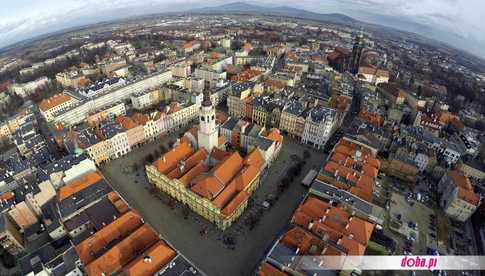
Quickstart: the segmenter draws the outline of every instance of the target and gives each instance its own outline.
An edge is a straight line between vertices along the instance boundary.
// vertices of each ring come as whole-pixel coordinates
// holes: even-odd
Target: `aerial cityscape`
[[[245,276],[382,275],[485,275],[485,51],[485,28],[477,38],[471,30],[461,42],[440,37],[396,26],[396,21],[367,21],[356,13],[322,12],[317,0],[286,6],[266,3],[217,1],[212,5],[188,1],[170,3],[165,11],[149,0],[146,6],[121,6],[116,17],[102,9],[87,21],[73,16],[68,24],[69,12],[60,20],[47,13],[59,26],[54,28],[39,19],[39,32],[14,21],[0,21],[0,275],[56,276],[61,275]],[[342,1],[358,7],[368,1]],[[455,30],[466,27],[457,17]],[[93,19],[103,11],[106,18]],[[474,39],[478,44],[463,48]]]

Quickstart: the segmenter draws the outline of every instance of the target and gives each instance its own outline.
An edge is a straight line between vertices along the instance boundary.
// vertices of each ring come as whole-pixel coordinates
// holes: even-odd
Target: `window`
[[[201,116],[201,121],[205,121],[204,116]]]

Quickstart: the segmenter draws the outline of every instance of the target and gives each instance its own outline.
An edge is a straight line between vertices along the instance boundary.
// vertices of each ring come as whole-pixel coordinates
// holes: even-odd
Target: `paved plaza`
[[[183,132],[182,130],[142,146],[122,158],[113,161],[106,165],[102,169],[104,175],[111,184],[128,202],[135,209],[167,240],[204,272],[210,275],[251,275],[257,267],[262,258],[270,248],[274,242],[284,231],[288,226],[293,212],[303,199],[308,189],[300,184],[302,179],[315,164],[322,164],[326,157],[322,151],[315,151],[311,147],[303,145],[286,137],[280,155],[270,168],[268,173],[262,180],[262,184],[251,198],[249,206],[242,216],[227,230],[223,232],[210,223],[164,195],[160,195],[153,192],[145,176],[144,163],[146,156],[155,152],[159,154],[163,146],[166,150]],[[287,170],[298,161],[295,156],[302,158],[305,150],[311,153],[299,176],[295,178],[288,188],[279,194],[278,187]],[[262,203],[268,199],[276,197],[270,208],[263,208]],[[259,221],[254,228],[250,229],[249,218],[260,217]]]

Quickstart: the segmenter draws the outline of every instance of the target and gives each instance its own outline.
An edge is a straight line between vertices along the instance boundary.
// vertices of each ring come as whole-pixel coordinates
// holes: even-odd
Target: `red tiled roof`
[[[124,266],[158,241],[160,240],[157,235],[149,226],[145,224],[106,252],[101,256],[94,260],[84,268],[88,275],[92,276],[96,275],[97,276],[104,274],[109,275],[119,270]]]
[[[130,211],[123,215],[88,238],[75,247],[75,249],[81,260],[84,265],[87,265],[96,259],[96,255],[103,251],[105,247],[117,239],[126,237],[136,229],[138,229],[143,223],[141,217],[133,211]]]
[[[58,199],[60,202],[74,194],[88,187],[101,181],[102,177],[100,173],[96,171],[94,171],[81,176],[70,182],[67,185],[60,188],[57,194]]]
[[[228,185],[224,189],[212,202],[215,205],[220,209],[221,209],[228,204],[230,200],[234,198],[238,191],[236,183],[233,181]]]
[[[208,175],[210,176],[201,177],[201,178],[194,181],[195,182],[194,186],[192,186],[191,190],[196,193],[202,197],[204,197],[210,200],[212,200],[218,196],[220,192],[224,189],[224,184],[220,182],[217,178],[212,175]]]
[[[153,275],[159,270],[170,262],[177,254],[177,253],[164,242],[160,240],[160,241],[151,247],[142,254],[139,255],[139,257],[132,261],[123,268],[124,273],[128,276],[149,275]]]
[[[221,161],[228,157],[230,154],[229,152],[221,150],[221,149],[214,147],[212,150],[211,154],[211,158],[213,158],[219,161]]]
[[[123,128],[127,130],[130,129],[135,128],[137,125],[132,119],[128,117],[121,116],[116,119],[116,120]]]
[[[347,255],[356,256],[360,256],[364,255],[364,254],[366,247],[355,240],[349,238],[349,237],[346,236],[342,238],[341,241],[340,245],[344,247],[347,251]]]
[[[328,208],[325,215],[325,219],[323,221],[324,224],[333,229],[339,232],[343,232],[344,229],[347,224],[349,219],[349,214],[341,208],[333,207],[329,209]]]
[[[69,95],[65,94],[57,94],[47,99],[43,100],[39,103],[39,109],[44,112],[45,112],[53,108],[71,100],[71,98]]]
[[[188,187],[191,181],[195,179],[196,177],[201,176],[201,174],[208,172],[209,169],[208,166],[201,162],[191,169],[181,177],[180,176],[179,181],[186,187]]]
[[[145,125],[149,119],[148,116],[145,115],[140,113],[135,113],[131,118],[136,124],[141,125]]]
[[[347,226],[344,231],[345,235],[352,235],[354,240],[355,240],[364,245],[367,245],[370,238],[374,229],[374,224],[370,222],[361,219],[357,217],[353,217],[349,219],[349,222]]]
[[[186,160],[183,163],[183,167],[181,163],[171,171],[166,175],[171,179],[176,178],[180,178],[184,174],[201,162],[204,161],[207,155],[207,151],[206,150],[202,148],[192,155]]]
[[[242,191],[238,193],[221,212],[222,214],[226,216],[230,216],[234,211],[234,210],[238,208],[239,205],[248,199],[248,194],[244,191]]]
[[[231,179],[235,176],[238,171],[240,171],[243,165],[243,161],[239,153],[235,152],[228,157],[224,160],[217,164],[213,170],[212,171],[213,175],[223,184],[224,184],[228,183],[230,179]]]
[[[279,130],[275,128],[272,128],[269,132],[266,137],[271,140],[276,142],[280,144],[283,142],[283,136],[281,135]]]
[[[164,174],[168,173],[176,167],[178,162],[184,158],[190,156],[193,152],[193,150],[188,142],[182,142],[168,152],[164,154],[161,158],[154,162],[154,166],[156,167],[158,171]]]
[[[480,196],[474,192],[473,187],[468,177],[467,177],[462,174],[457,170],[453,170],[448,172],[448,176],[452,179],[452,183],[458,187],[458,197],[470,203],[477,206],[480,202]]]
[[[247,155],[244,159],[244,164],[247,165],[252,165],[258,167],[256,168],[260,168],[264,165],[265,161],[262,155],[261,154],[260,150],[256,149],[255,148],[252,152]]]
[[[265,262],[260,266],[259,271],[259,273],[258,271],[259,276],[287,276],[287,274],[279,270],[273,266]]]

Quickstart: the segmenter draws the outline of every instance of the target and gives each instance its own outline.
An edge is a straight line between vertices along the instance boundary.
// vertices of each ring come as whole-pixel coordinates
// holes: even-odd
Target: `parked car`
[[[411,221],[408,222],[408,227],[412,229],[416,229],[415,230],[417,229],[417,224],[415,222]]]

